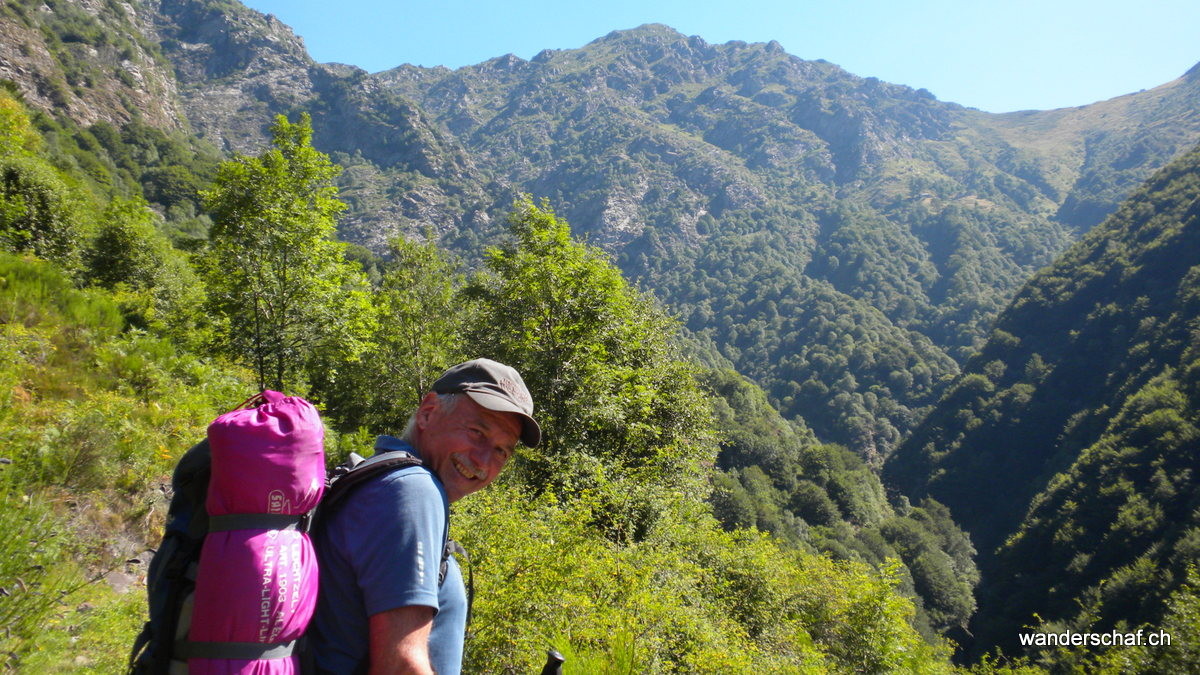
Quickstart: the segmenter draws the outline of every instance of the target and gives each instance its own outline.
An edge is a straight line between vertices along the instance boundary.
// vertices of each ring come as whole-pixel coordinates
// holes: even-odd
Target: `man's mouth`
[[[474,469],[460,459],[455,454],[450,457],[453,466],[458,472],[468,479],[484,480],[487,474],[481,469]]]

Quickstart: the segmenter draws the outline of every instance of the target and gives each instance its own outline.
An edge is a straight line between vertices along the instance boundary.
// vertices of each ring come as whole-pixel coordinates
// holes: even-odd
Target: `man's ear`
[[[438,401],[437,394],[433,392],[429,392],[423,398],[416,412],[416,422],[418,430],[424,428],[433,412],[438,408]]]

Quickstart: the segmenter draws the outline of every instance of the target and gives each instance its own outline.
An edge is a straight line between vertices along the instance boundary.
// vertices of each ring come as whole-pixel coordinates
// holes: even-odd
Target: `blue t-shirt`
[[[313,539],[320,565],[319,601],[308,638],[319,672],[350,674],[367,663],[369,652],[369,617],[380,612],[413,605],[432,607],[435,612],[429,646],[431,664],[438,674],[460,673],[466,618],[466,599],[462,577],[453,555],[449,557],[445,582],[438,586],[440,563],[447,536],[449,504],[441,482],[424,466],[409,466],[374,477],[354,489],[332,513],[323,514]],[[377,453],[401,449],[416,453],[408,444],[389,436],[380,436],[375,445]]]

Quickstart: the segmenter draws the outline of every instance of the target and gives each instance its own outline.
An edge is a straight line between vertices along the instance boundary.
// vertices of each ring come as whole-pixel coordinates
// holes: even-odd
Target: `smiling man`
[[[519,441],[532,448],[540,441],[540,430],[533,416],[532,399],[518,371],[489,359],[477,359],[452,367],[438,379],[413,415],[402,437],[380,436],[375,443],[376,453],[405,450],[421,458],[421,465],[402,467],[368,479],[321,519],[313,538],[320,562],[320,599],[310,632],[311,650],[318,672],[345,675],[353,673],[456,673],[460,672],[468,601],[455,557],[447,555],[449,504],[490,484],[500,474]]]

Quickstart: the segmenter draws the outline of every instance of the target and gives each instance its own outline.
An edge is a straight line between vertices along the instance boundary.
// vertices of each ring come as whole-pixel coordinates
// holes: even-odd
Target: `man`
[[[467,606],[461,573],[453,556],[446,557],[444,580],[439,581],[449,524],[449,504],[492,483],[509,460],[518,440],[531,447],[540,441],[540,428],[532,416],[533,403],[519,372],[489,359],[476,359],[450,368],[434,384],[413,415],[402,437],[380,436],[375,443],[376,453],[405,449],[422,458],[422,466],[406,466],[371,478],[356,488],[330,514],[324,514],[313,536],[320,563],[320,599],[310,632],[317,669],[323,673],[458,673],[461,665]]]

